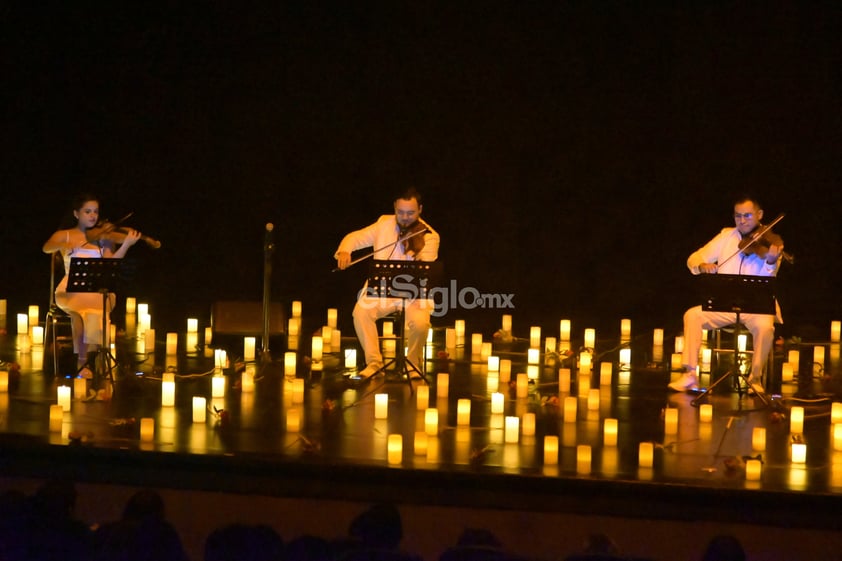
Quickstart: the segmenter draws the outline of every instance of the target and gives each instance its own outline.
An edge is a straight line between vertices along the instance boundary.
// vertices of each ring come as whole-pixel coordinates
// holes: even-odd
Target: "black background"
[[[352,2],[346,3],[2,2],[2,247],[6,269],[0,288],[13,313],[49,299],[49,259],[39,247],[69,215],[70,200],[81,190],[100,195],[103,218],[115,220],[133,211],[127,223],[162,241],[161,250],[138,246],[129,252],[135,271],[125,293],[150,302],[153,320],[162,329],[181,329],[188,315],[207,320],[213,300],[262,298],[265,223],[274,223],[272,299],[304,301],[305,314],[322,315],[326,307],[341,307],[340,329],[351,331],[349,312],[367,266],[335,274],[332,256],[343,234],[390,212],[393,194],[412,184],[424,194],[424,216],[442,236],[440,258],[458,285],[489,293],[515,293],[515,330],[539,323],[554,331],[560,317],[574,318],[574,333],[588,326],[617,330],[620,317],[631,317],[637,328],[679,328],[682,310],[694,302],[685,257],[732,221],[732,198],[741,191],[753,192],[764,202],[767,219],[787,213],[776,229],[797,261],[782,268],[779,281],[787,333],[826,332],[829,320],[842,318],[840,111],[840,4],[775,1],[761,3],[655,2]],[[496,326],[502,310],[455,310],[437,324],[464,317],[478,325]]]

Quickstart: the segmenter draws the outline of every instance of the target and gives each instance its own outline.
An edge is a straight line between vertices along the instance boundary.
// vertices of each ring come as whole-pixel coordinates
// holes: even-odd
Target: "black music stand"
[[[101,381],[107,376],[113,386],[114,382],[112,363],[116,363],[110,352],[108,342],[109,337],[108,328],[108,296],[110,292],[116,292],[117,286],[119,282],[122,260],[111,258],[71,258],[68,274],[67,291],[88,293],[99,292],[102,296],[102,316],[101,341],[95,362],[94,373],[95,381]]]
[[[698,401],[711,394],[714,388],[734,374],[750,388],[749,375],[740,371],[739,362],[739,347],[738,343],[741,325],[741,313],[746,313],[772,315],[776,314],[775,277],[743,275],[717,274],[703,274],[698,277],[703,311],[730,312],[735,314],[734,350],[734,360],[732,368],[708,387],[705,391],[691,402],[694,407]],[[768,397],[761,392],[755,393],[767,407],[771,404]],[[738,393],[742,393],[738,383]]]
[[[383,365],[374,375],[387,371],[391,367],[401,378],[405,378],[413,392],[411,367],[429,386],[429,381],[424,371],[423,365],[415,365],[405,355],[406,322],[405,317],[406,302],[419,299],[428,299],[431,289],[439,286],[442,276],[443,267],[441,262],[389,260],[372,260],[370,267],[365,296],[372,298],[392,298],[400,300],[400,306],[396,313],[396,321],[400,326],[400,334],[396,344],[395,357]]]

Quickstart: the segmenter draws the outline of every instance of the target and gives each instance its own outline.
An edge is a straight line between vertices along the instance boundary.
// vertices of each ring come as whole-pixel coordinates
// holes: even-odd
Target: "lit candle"
[[[563,420],[566,423],[575,423],[577,418],[577,414],[578,402],[577,397],[569,396],[564,399],[564,403]]]
[[[357,363],[357,350],[354,348],[349,348],[344,350],[344,365],[346,369],[352,369],[356,367]]]
[[[205,346],[207,346],[211,345],[213,336],[213,332],[212,327],[208,326],[204,329],[204,342]]]
[[[683,352],[684,346],[684,337],[681,335],[675,337],[675,345],[674,352],[679,354]]]
[[[751,481],[759,481],[761,477],[761,461],[757,459],[749,459],[746,463],[746,480]]]
[[[256,344],[256,337],[252,336],[244,337],[244,352],[243,357],[245,361],[251,361],[255,360]]]
[[[512,315],[508,314],[504,314],[502,317],[502,322],[501,327],[504,332],[512,332]]]
[[[622,348],[619,352],[619,361],[621,370],[626,370],[630,369],[631,365],[631,348]]]
[[[176,355],[177,353],[178,334],[174,332],[168,332],[166,336],[166,355]]]
[[[600,406],[600,388],[593,388],[588,391],[587,406],[588,410],[593,411],[598,411]]]
[[[500,368],[500,357],[492,355],[488,357],[487,366],[489,372],[499,372]]]
[[[144,442],[151,442],[154,438],[154,418],[145,417],[140,419],[140,440]]]
[[[671,356],[671,371],[677,371],[683,369],[683,361],[681,353],[673,353]]]
[[[842,451],[842,423],[838,423],[833,425],[833,439],[834,443],[833,444],[834,450],[838,451]]]
[[[825,363],[825,347],[821,345],[816,345],[818,346],[814,346],[814,363],[818,364],[819,366],[824,367]]]
[[[699,409],[699,416],[700,422],[708,423],[712,421],[712,417],[713,407],[711,404],[702,404]]]
[[[302,311],[302,305],[301,301],[292,301],[291,307],[292,317],[297,318],[301,317]]]
[[[666,408],[665,411],[665,421],[664,419],[665,434],[676,434],[678,430],[678,408]]]
[[[548,435],[544,437],[544,465],[554,465],[558,464],[559,444],[559,440],[558,436],[552,435]]]
[[[483,338],[481,333],[473,333],[471,337],[471,350],[473,355],[480,355],[482,350]]]
[[[146,352],[153,353],[155,352],[155,330],[150,328],[144,331],[144,345]]]
[[[536,418],[535,413],[531,412],[527,412],[523,414],[522,421],[522,425],[521,430],[524,436],[534,436],[536,428]]]
[[[449,393],[449,373],[437,373],[436,392],[438,398],[447,397]]]
[[[795,442],[797,443],[792,443],[791,452],[792,459],[792,463],[798,464],[802,464],[806,462],[806,443],[799,443]]]
[[[782,364],[782,382],[792,382],[794,378],[793,363],[787,362]]]
[[[580,373],[585,374],[589,374],[591,371],[592,357],[591,353],[586,351],[582,351],[579,356],[579,369]]]
[[[541,339],[541,326],[530,326],[530,348],[539,348]]]
[[[402,434],[389,434],[387,438],[387,455],[388,463],[393,465],[396,464],[400,464],[402,460]]]
[[[330,326],[324,325],[321,330],[322,348],[323,353],[327,352],[328,353],[333,352],[332,346],[333,338],[333,330]]]
[[[590,374],[582,374],[577,377],[577,397],[587,398],[591,388],[591,383]]]
[[[300,431],[301,427],[301,411],[297,408],[289,408],[286,413],[286,431],[290,433],[296,433]]]
[[[480,353],[481,360],[486,360],[491,355],[492,347],[492,342],[483,342],[481,349],[481,355]]]
[[[710,371],[711,362],[712,358],[712,348],[705,348],[701,350],[701,356],[702,370],[706,371]]]
[[[198,331],[198,319],[196,318],[188,318],[187,321],[187,333],[197,333]]]
[[[745,334],[740,334],[738,337],[738,348],[739,352],[745,352],[747,348],[747,342],[748,336]]]
[[[653,346],[659,347],[663,346],[664,338],[664,330],[661,328],[656,328],[653,332]]]
[[[28,318],[27,314],[19,313],[17,315],[17,334],[28,334]]]
[[[414,454],[422,456],[427,454],[428,442],[428,436],[426,432],[416,431],[414,434]]]
[[[206,415],[207,411],[206,402],[206,398],[199,396],[193,396],[192,414],[192,418],[194,423],[202,423],[206,421]]]
[[[4,393],[8,392],[8,378],[9,372],[4,370],[0,372],[0,393]]]
[[[503,393],[497,392],[491,393],[491,414],[500,414],[504,412],[504,397]]]
[[[137,309],[137,313],[139,317],[146,314],[149,314],[149,307],[148,303],[142,303],[138,302],[136,305]]]
[[[292,403],[296,404],[303,403],[304,399],[304,393],[305,387],[303,378],[296,378],[292,380]]]
[[[595,345],[595,329],[591,328],[587,328],[584,332],[584,347],[589,348],[593,348]]]
[[[39,319],[40,315],[39,306],[37,305],[29,305],[28,310],[28,327],[33,327],[39,324]]]
[[[540,352],[539,348],[529,348],[527,351],[527,364],[540,364]]]
[[[331,333],[331,348],[333,352],[341,352],[341,331],[334,328]]]
[[[254,381],[254,375],[253,371],[246,369],[241,376],[241,389],[242,393],[249,393],[253,392],[255,388]]]
[[[80,400],[86,398],[87,394],[87,379],[80,377],[76,377],[78,378],[74,378],[74,386],[73,391],[75,399]]]
[[[842,332],[842,321],[836,320],[831,322],[830,342],[840,342],[840,335]]]
[[[437,408],[429,408],[425,410],[425,433],[430,436],[437,436],[438,432],[438,412]]]
[[[296,376],[297,362],[297,355],[295,351],[286,351],[284,354],[284,375],[288,378],[292,378]]]
[[[515,416],[505,416],[504,442],[509,443],[517,443],[519,440],[519,418]]]
[[[471,400],[466,398],[461,398],[457,400],[457,425],[461,426],[470,425],[471,405]]]
[[[315,370],[321,370],[321,365],[319,364],[317,369],[316,365],[321,362],[323,355],[323,338],[320,336],[313,336],[311,343],[311,355],[312,360],[311,367]]]
[[[57,389],[57,404],[61,406],[65,411],[70,411],[71,403],[71,388],[66,385],[60,385]]]
[[[137,302],[135,297],[127,297],[125,306],[127,314],[135,314],[137,310],[136,308]]]
[[[465,320],[461,319],[457,319],[455,322],[454,327],[457,339],[458,340],[462,340],[465,336],[465,326],[466,328]]]
[[[516,376],[516,398],[524,398],[528,396],[528,375],[525,373],[518,373]]]
[[[456,332],[454,328],[445,328],[445,343],[447,349],[455,349],[457,342],[456,336]]]
[[[225,377],[221,375],[215,375],[211,377],[212,385],[212,397],[221,398],[225,396]]]
[[[337,328],[338,314],[338,309],[334,308],[328,308],[327,313],[327,325],[332,328]]]
[[[800,406],[792,406],[790,412],[790,432],[794,434],[799,434],[803,432],[804,414],[804,408]]]
[[[621,319],[621,340],[626,341],[630,340],[631,334],[631,319]]]
[[[800,362],[800,351],[796,349],[792,349],[788,351],[788,358],[787,362],[792,363],[793,365],[793,369],[797,372]]]
[[[603,433],[603,442],[604,446],[616,446],[618,441],[618,419],[614,418],[607,418],[604,420]]]
[[[570,342],[571,324],[569,319],[561,319],[559,327],[559,337],[560,341],[565,342]]]
[[[36,325],[32,327],[32,342],[34,346],[39,347],[43,346],[44,342],[44,327]]]
[[[570,393],[571,372],[570,368],[559,368],[559,392],[564,393]]]
[[[752,431],[752,449],[755,451],[761,451],[765,450],[766,446],[766,429],[763,427],[754,427]]]
[[[419,410],[423,410],[429,408],[429,386],[423,385],[419,385],[416,389],[416,408]]]
[[[300,331],[301,323],[300,318],[296,317],[291,317],[288,321],[288,334],[291,336],[296,336],[300,335]]]
[[[600,362],[600,371],[599,378],[601,386],[607,386],[611,384],[612,377],[613,371],[613,363],[606,361]]]
[[[374,413],[375,419],[384,419],[388,418],[388,394],[383,393],[375,394],[375,406]]]
[[[61,405],[54,404],[50,406],[49,413],[49,428],[50,432],[61,432],[62,428],[63,418],[63,409]]]
[[[540,366],[536,364],[527,365],[527,378],[530,380],[538,380],[540,371]]]
[[[640,467],[647,467],[652,468],[654,461],[654,446],[652,442],[640,442],[639,445],[639,458],[638,462]]]
[[[833,402],[831,410],[831,422],[835,424],[838,423],[842,423],[842,402]]]
[[[162,406],[173,406],[175,401],[175,379],[173,373],[164,373],[162,379]]]
[[[592,451],[589,445],[581,444],[577,446],[577,473],[582,474],[589,474],[591,471],[591,463]]]

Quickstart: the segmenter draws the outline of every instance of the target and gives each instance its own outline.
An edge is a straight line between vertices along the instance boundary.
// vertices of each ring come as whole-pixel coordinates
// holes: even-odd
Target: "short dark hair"
[[[734,202],[733,201],[734,206],[745,203],[750,202],[754,204],[757,209],[762,209],[762,205],[757,197],[751,194],[747,193],[742,193],[735,197]]]
[[[420,192],[414,187],[407,187],[404,191],[400,193],[394,198],[393,202],[397,202],[399,200],[410,200],[415,199],[420,207],[422,203],[422,198]]]

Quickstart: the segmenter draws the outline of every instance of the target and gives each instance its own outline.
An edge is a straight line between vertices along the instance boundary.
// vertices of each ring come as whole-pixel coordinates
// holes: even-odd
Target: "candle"
[[[752,449],[755,451],[761,451],[765,450],[766,446],[766,429],[763,427],[754,427],[752,431]]]
[[[71,395],[71,388],[66,385],[60,385],[57,389],[57,404],[61,406],[65,411],[70,411]]]
[[[254,383],[254,376],[253,371],[246,369],[241,376],[241,389],[242,393],[249,393],[253,392],[255,388]]]
[[[149,314],[149,307],[148,303],[142,303],[138,302],[136,305],[137,313],[138,317],[148,314]]]
[[[436,393],[438,398],[447,397],[449,390],[449,373],[437,373]]]
[[[571,375],[571,370],[568,368],[559,368],[559,392],[564,393],[569,393],[570,389]]]
[[[302,311],[302,305],[301,301],[293,301],[291,305],[292,317],[297,318],[301,317]]]
[[[842,451],[842,423],[838,423],[833,425],[833,446],[834,450],[838,451]]]
[[[796,349],[792,349],[788,351],[788,358],[787,362],[792,363],[793,365],[793,369],[797,372],[800,362],[800,351]]]
[[[438,432],[438,412],[437,408],[429,408],[425,410],[425,433],[430,436],[437,436]]]
[[[303,378],[296,378],[292,380],[292,403],[296,404],[303,403],[304,399],[304,395],[305,387]]]
[[[164,373],[162,380],[162,406],[173,406],[175,401],[174,397],[175,395],[175,382],[173,373]]]
[[[211,377],[212,385],[212,397],[217,398],[221,398],[225,396],[225,377],[221,375],[215,375]]]
[[[616,446],[618,441],[618,419],[614,418],[607,418],[604,420],[603,433],[603,442],[604,446]]]
[[[806,443],[792,443],[791,450],[791,459],[792,463],[797,464],[804,464],[806,461]]]
[[[587,407],[589,411],[598,411],[600,406],[600,388],[591,388],[588,393],[587,403]]]
[[[519,439],[519,418],[515,416],[506,416],[505,419],[504,438],[504,442],[509,443],[517,443]]]
[[[537,348],[529,348],[527,351],[527,364],[540,364],[540,350]]]
[[[814,346],[814,357],[813,359],[816,364],[824,368],[825,362],[825,347],[821,345],[816,345],[818,346]]]
[[[708,423],[712,421],[712,417],[713,407],[711,404],[702,404],[699,409],[699,416],[700,422]]]
[[[800,406],[792,406],[790,412],[790,432],[794,434],[799,434],[803,432],[804,414],[804,408]]]
[[[652,442],[640,442],[639,445],[639,458],[638,462],[640,467],[653,467],[654,459],[654,446]]]
[[[416,406],[418,410],[423,410],[429,408],[429,386],[421,385],[416,388]]]
[[[50,406],[49,413],[49,428],[50,432],[61,432],[62,428],[63,418],[63,409],[61,405],[54,404]]]
[[[199,396],[193,396],[192,413],[192,419],[194,423],[202,423],[206,421],[206,415],[207,411],[206,402],[206,398]]]
[[[502,321],[501,328],[502,326],[502,331],[507,332],[512,332],[512,315],[508,314],[504,314],[502,317]]]
[[[613,371],[613,364],[610,362],[604,361],[600,363],[600,371],[599,378],[601,386],[607,386],[611,384],[612,377]]]
[[[187,333],[198,333],[198,319],[196,318],[188,318],[187,321]]]
[[[561,319],[559,327],[559,337],[560,341],[565,342],[570,342],[571,324],[569,319]]]
[[[486,360],[491,355],[492,347],[492,342],[483,342],[481,349],[481,355],[480,353],[481,360]]]
[[[38,305],[29,305],[27,317],[28,317],[28,327],[33,327],[39,324],[39,320],[40,314]]]
[[[584,332],[584,347],[589,348],[593,348],[595,345],[595,329],[591,328],[587,328]]]
[[[146,352],[153,353],[155,352],[155,330],[150,328],[144,331],[144,347]]]
[[[8,384],[9,372],[3,369],[0,373],[0,393],[4,393],[8,392]]]
[[[590,392],[591,386],[590,373],[586,374],[582,374],[577,377],[577,396],[579,397],[586,398]]]
[[[793,363],[787,362],[782,364],[782,382],[792,382],[794,378]]]
[[[383,393],[375,394],[375,406],[374,413],[375,419],[386,419],[388,416],[388,394]]]
[[[422,456],[427,454],[428,442],[428,436],[426,432],[416,431],[414,434],[414,454]]]
[[[177,353],[178,334],[174,332],[168,332],[166,336],[166,355],[176,355]]]
[[[227,352],[222,349],[214,349],[214,360],[215,368],[220,369],[224,369],[227,365]]]
[[[563,421],[566,423],[575,423],[577,418],[577,414],[578,402],[577,397],[569,396],[564,398],[564,402]]]
[[[500,368],[500,357],[492,355],[488,357],[487,368],[489,372],[499,372]]]
[[[631,336],[631,319],[621,319],[621,341],[626,341],[630,340]]]
[[[558,464],[559,444],[559,440],[558,436],[552,435],[547,435],[544,439],[544,465],[554,465]]]
[[[626,370],[630,369],[631,365],[631,348],[622,348],[619,352],[619,361],[621,370]]]
[[[760,480],[761,476],[761,461],[757,459],[749,459],[746,463],[746,480],[751,481],[756,481]]]
[[[28,334],[28,318],[27,314],[19,313],[17,315],[17,334]]]
[[[288,334],[291,336],[296,336],[300,335],[301,319],[302,318],[292,317],[288,321]]]
[[[589,474],[591,471],[591,459],[592,453],[590,445],[581,444],[577,446],[577,474]]]
[[[320,336],[313,336],[311,343],[312,367],[315,371],[315,369],[321,370],[321,365],[316,368],[316,364],[321,362],[323,355],[323,338]]]
[[[461,319],[457,319],[455,322],[454,327],[457,340],[462,340],[465,336],[465,320]]]
[[[702,370],[706,371],[710,371],[711,362],[712,358],[712,349],[708,348],[701,349],[701,356]]]
[[[842,321],[836,320],[831,322],[831,326],[830,341],[833,342],[840,342],[840,335],[842,332]]]
[[[393,465],[396,464],[400,464],[402,460],[402,434],[389,434],[387,438],[387,455],[388,463]]]
[[[536,428],[536,418],[535,413],[531,412],[527,412],[523,414],[522,423],[522,427],[521,429],[524,436],[534,436]]]
[[[470,425],[471,405],[471,400],[466,398],[461,398],[457,400],[457,425],[461,426]]]
[[[582,351],[579,356],[579,367],[580,373],[585,374],[589,374],[591,371],[592,357],[591,353],[586,351]]]
[[[674,352],[679,354],[683,352],[684,346],[684,337],[680,335],[675,337],[675,345]]]
[[[352,369],[356,367],[357,363],[357,349],[353,348],[349,348],[344,350],[344,365],[346,369]]]
[[[144,442],[151,442],[154,438],[154,419],[152,418],[145,417],[140,419],[140,440]]]
[[[664,419],[665,434],[676,434],[678,430],[678,408],[666,408],[665,411],[665,421]]]
[[[527,365],[527,372],[526,372],[528,380],[538,380],[540,371],[540,366],[535,364]]]
[[[831,422],[835,424],[838,423],[842,423],[842,402],[833,402],[831,410]]]
[[[525,373],[518,373],[516,376],[516,398],[524,398],[528,396],[528,375]]]
[[[473,355],[480,355],[482,350],[483,338],[481,333],[473,333],[471,337],[471,350]]]
[[[300,431],[301,427],[301,411],[296,408],[289,408],[286,413],[286,431],[290,433],[296,433]]]
[[[32,326],[31,332],[32,330],[32,344],[37,347],[43,346],[44,342],[44,326]]]
[[[530,348],[539,348],[541,339],[541,326],[530,326]]]
[[[85,398],[87,393],[87,379],[80,377],[76,377],[78,378],[74,378],[74,385],[73,389],[74,399],[81,400]]]
[[[297,364],[297,355],[295,351],[286,351],[284,354],[284,373],[285,377],[289,378],[293,378],[296,376]]]
[[[136,308],[137,302],[135,297],[127,297],[125,306],[127,314],[136,314]]]
[[[681,353],[673,353],[671,356],[671,371],[679,371],[683,369],[683,361]]]
[[[500,414],[504,412],[504,397],[503,393],[497,392],[491,393],[491,414]]]
[[[332,328],[337,328],[338,314],[338,309],[334,308],[328,308],[327,313],[327,325]]]
[[[333,352],[341,352],[341,331],[334,328],[331,333],[331,348]]]
[[[661,328],[656,328],[653,332],[653,346],[659,347],[663,346],[664,336],[664,330]]]
[[[322,349],[322,353],[328,353],[333,352],[332,346],[333,338],[333,328],[326,325],[321,328]]]
[[[243,357],[245,361],[251,361],[255,360],[256,342],[256,337],[252,336],[244,337],[244,352]]]
[[[454,328],[445,328],[445,343],[447,349],[455,349],[457,341],[456,336],[456,332]]]

